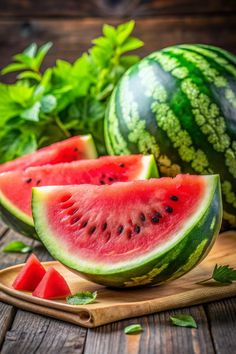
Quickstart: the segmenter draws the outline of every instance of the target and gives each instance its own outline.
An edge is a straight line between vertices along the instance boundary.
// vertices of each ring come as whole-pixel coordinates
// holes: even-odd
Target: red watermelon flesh
[[[76,136],[57,143],[47,146],[32,153],[3,164],[0,164],[0,173],[15,170],[24,170],[29,167],[35,166],[39,166],[47,164],[56,164],[64,162],[70,162],[76,160],[87,159],[92,158],[96,158],[96,150],[91,135],[85,136]]]
[[[21,270],[14,281],[12,285],[13,288],[17,290],[25,291],[29,291],[30,292],[34,291],[46,273],[45,269],[44,268],[38,259],[33,253],[28,259],[26,263]]]
[[[59,248],[64,249],[72,257],[78,257],[86,261],[90,259],[94,262],[111,263],[134,259],[138,256],[151,251],[154,246],[167,243],[168,239],[182,227],[184,221],[190,218],[201,202],[207,187],[207,180],[200,176],[180,175],[174,179],[170,178],[152,179],[144,181],[138,181],[123,183],[117,183],[110,186],[97,186],[89,185],[43,188],[35,188],[35,194],[40,193],[45,196],[41,218],[42,224],[45,219],[43,215],[44,211],[49,225],[48,233],[54,235]],[[40,214],[36,214],[38,219]]]
[[[64,298],[72,294],[69,287],[66,281],[62,275],[54,268],[53,267],[49,267],[46,274],[45,275],[32,294],[33,296],[45,299],[57,299]]]
[[[153,178],[157,172],[154,170],[149,170],[155,168],[154,156],[132,155],[128,156],[108,156],[93,160],[86,160],[54,165],[47,165],[30,168],[24,171],[13,171],[0,174],[0,195],[2,200],[7,200],[7,203],[13,205],[16,210],[31,218],[31,201],[32,187],[39,186],[60,185],[83,184],[111,184],[118,181],[126,181],[148,177],[149,172]]]

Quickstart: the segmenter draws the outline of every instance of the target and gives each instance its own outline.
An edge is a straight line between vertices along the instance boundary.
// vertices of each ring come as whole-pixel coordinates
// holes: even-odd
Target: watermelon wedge
[[[62,275],[54,268],[53,267],[49,267],[46,273],[32,294],[33,296],[45,299],[57,299],[64,298],[72,294],[69,287],[66,281]]]
[[[218,175],[207,176],[179,175],[173,179],[168,177],[156,179],[118,183],[108,186],[82,185],[72,186],[60,186],[33,188],[33,197],[32,201],[33,215],[36,230],[40,239],[53,257],[91,281],[114,287],[134,287],[143,285],[152,286],[177,278],[189,271],[206,256],[212,246],[220,228],[222,217],[222,205],[219,179]]]
[[[14,289],[23,291],[27,291],[31,292],[35,290],[35,289],[43,278],[46,273],[46,271],[38,259],[33,253],[28,259],[26,263],[21,270],[14,281],[12,285]]]
[[[143,179],[158,176],[156,165],[152,155],[145,156],[141,155],[130,155],[128,156],[114,156],[103,157],[93,160],[85,160],[68,163],[52,165],[47,165],[29,168],[24,171],[13,171],[0,174],[0,208],[2,219],[11,227],[17,231],[27,236],[35,235],[34,227],[31,210],[31,201],[32,187],[37,186],[59,185],[82,184],[110,184],[119,181],[126,181],[138,179]]]
[[[53,144],[49,146],[47,146],[32,153],[18,158],[12,161],[7,162],[0,165],[0,173],[15,170],[24,170],[29,167],[35,166],[39,166],[47,164],[51,164],[51,165],[64,162],[70,162],[76,160],[96,158],[97,154],[95,146],[91,135],[84,136],[76,136]]]

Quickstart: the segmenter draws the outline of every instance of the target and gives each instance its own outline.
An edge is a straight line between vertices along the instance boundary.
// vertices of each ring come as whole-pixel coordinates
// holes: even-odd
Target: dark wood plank
[[[54,42],[54,46],[47,57],[45,64],[46,66],[53,65],[57,58],[65,59],[71,61],[75,60],[80,54],[89,48],[92,39],[101,34],[101,30],[103,23],[107,22],[118,25],[119,21],[108,21],[105,19],[62,20],[63,19],[51,20],[36,19],[27,21],[19,20],[0,20],[0,46],[1,50],[0,63],[0,68],[9,63],[11,56],[16,53],[21,51],[32,42],[35,41],[40,44],[49,40]],[[145,46],[138,52],[143,56],[155,50],[171,45],[179,43],[200,43],[213,44],[224,48],[236,53],[236,41],[235,37],[236,27],[236,15],[233,15],[228,18],[213,16],[194,17],[188,16],[180,18],[176,17],[153,18],[149,18],[137,20],[135,34],[144,41]]]
[[[231,299],[227,299],[219,302],[215,302],[210,304],[206,304],[205,307],[213,340],[216,351],[219,354],[232,353],[236,353],[236,297]]]
[[[191,354],[213,354],[214,350],[208,326],[206,315],[202,306],[196,306],[189,308],[165,312],[153,315],[122,321],[94,329],[88,331],[84,354],[97,353],[101,353],[106,354],[110,353],[115,354],[135,354],[139,353],[158,354],[186,353]],[[181,313],[190,314],[194,317],[198,324],[198,329],[175,327],[170,322],[170,316]],[[143,332],[138,335],[124,335],[124,328],[128,325],[133,323],[140,323],[143,328]]]
[[[187,14],[212,13],[228,13],[236,10],[236,5],[234,0],[229,0],[225,1],[221,0],[210,0],[206,1],[202,0],[122,0],[95,0],[85,1],[69,0],[65,1],[61,0],[52,1],[38,1],[30,0],[26,1],[20,0],[1,0],[0,5],[0,12],[1,16],[12,16],[16,17],[29,16],[33,17],[64,16],[70,16],[87,17],[85,16],[102,17],[106,16],[111,17],[119,16],[122,17],[145,16],[150,15],[152,16],[176,14]]]
[[[78,354],[83,353],[83,349],[86,335],[86,330],[83,328],[56,320],[44,317],[20,310],[18,310],[11,328],[6,334],[1,353],[3,354],[22,353],[61,353],[59,354],[73,353]]]
[[[0,349],[4,340],[6,332],[10,327],[15,315],[15,309],[11,306],[0,302],[0,315],[1,313],[0,320]]]

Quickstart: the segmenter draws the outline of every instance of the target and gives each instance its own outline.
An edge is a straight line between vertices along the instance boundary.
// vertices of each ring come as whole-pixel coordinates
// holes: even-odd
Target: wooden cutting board
[[[227,232],[219,236],[212,250],[205,260],[193,270],[181,278],[161,286],[150,288],[127,290],[112,290],[87,281],[74,274],[58,262],[43,262],[46,269],[50,266],[54,266],[66,279],[73,293],[80,291],[98,291],[97,301],[92,304],[81,306],[75,306],[69,305],[63,300],[51,301],[32,297],[31,293],[21,292],[12,289],[11,284],[23,265],[13,266],[0,271],[0,300],[23,309],[44,315],[53,317],[83,326],[88,327],[94,327],[126,318],[135,317],[169,309],[178,308],[220,299],[236,295],[236,282],[230,285],[222,285],[214,283],[203,285],[196,284],[196,282],[208,278],[211,274],[216,263],[219,265],[229,265],[236,268],[236,232]]]

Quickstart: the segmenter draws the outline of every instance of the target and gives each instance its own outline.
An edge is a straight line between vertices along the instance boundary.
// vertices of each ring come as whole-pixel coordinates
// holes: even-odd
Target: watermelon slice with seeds
[[[33,253],[28,259],[26,263],[21,270],[14,281],[12,285],[13,288],[17,290],[23,291],[27,291],[31,292],[35,290],[35,289],[43,278],[46,273],[46,271],[38,259]]]
[[[52,256],[73,270],[90,280],[107,286],[121,287],[153,286],[181,276],[190,270],[204,258],[211,248],[220,229],[222,217],[222,204],[219,179],[218,175],[207,176],[179,175],[174,178],[162,178],[98,186],[94,185],[60,186],[43,187],[33,188],[33,197],[32,201],[34,224],[39,237]]]
[[[2,218],[8,225],[24,235],[32,237],[35,233],[31,210],[31,201],[32,187],[38,186],[59,185],[82,184],[95,184],[97,185],[110,184],[120,181],[124,182],[137,179],[142,179],[159,176],[158,174],[154,158],[152,155],[145,156],[141,155],[131,155],[127,156],[114,156],[102,157],[98,159],[77,161],[53,165],[47,165],[29,168],[24,171],[13,171],[0,174],[0,209]]]
[[[12,161],[7,162],[0,165],[0,173],[15,170],[24,170],[29,167],[35,166],[39,166],[47,164],[56,164],[64,162],[70,162],[76,160],[96,158],[97,154],[95,146],[91,135],[84,136],[77,136],[55,143],[40,149],[32,153],[18,158]]]

